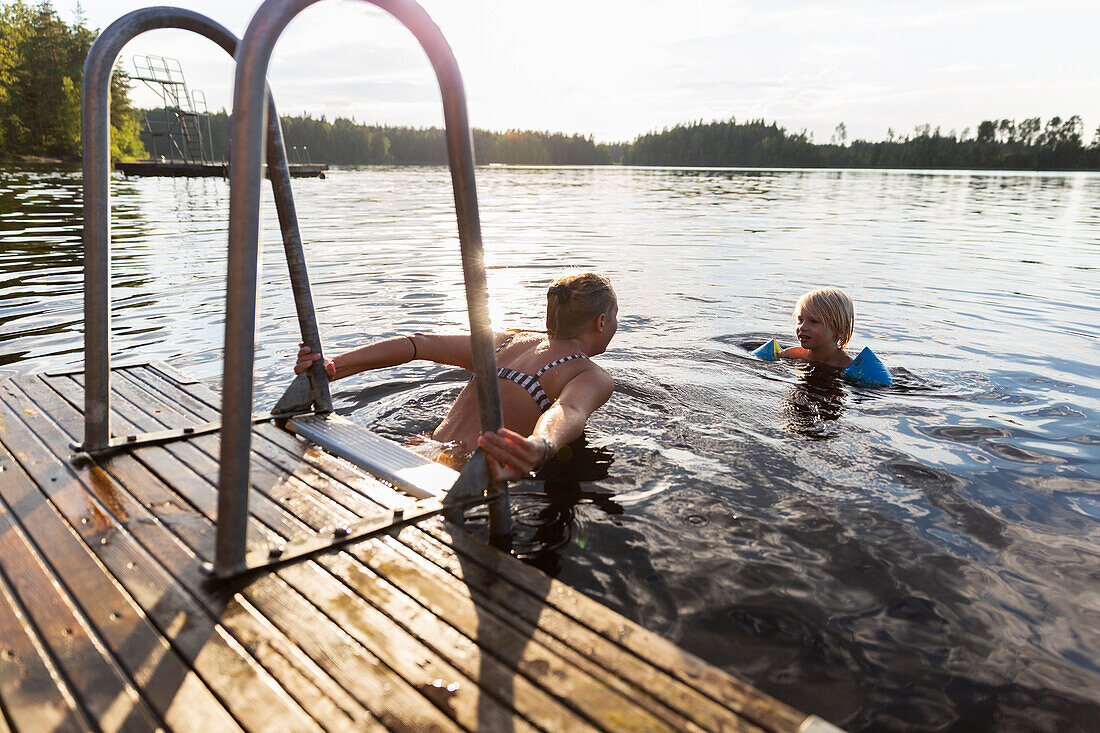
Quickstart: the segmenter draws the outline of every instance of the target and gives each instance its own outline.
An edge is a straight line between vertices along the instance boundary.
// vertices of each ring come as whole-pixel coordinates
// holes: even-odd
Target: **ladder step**
[[[326,415],[304,415],[287,420],[287,429],[316,444],[328,452],[343,458],[383,479],[416,498],[442,498],[454,484],[459,475],[456,471],[417,454],[396,443],[383,438],[340,416],[331,413]]]

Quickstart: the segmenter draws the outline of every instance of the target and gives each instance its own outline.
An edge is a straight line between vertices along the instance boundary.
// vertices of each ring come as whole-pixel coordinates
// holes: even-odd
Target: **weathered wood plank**
[[[304,730],[314,727],[311,719],[303,713],[234,640],[221,627],[205,628],[193,622],[206,613],[170,579],[158,562],[154,562],[146,548],[175,549],[179,547],[140,503],[134,500],[110,473],[95,465],[76,472],[64,460],[71,437],[58,426],[75,421],[63,414],[68,404],[43,393],[41,403],[51,408],[49,419],[38,409],[23,408],[23,413],[33,413],[34,429],[41,442],[28,443],[19,462],[103,563],[152,618],[161,617],[157,627],[176,644],[190,651],[184,658],[195,658],[195,667],[219,675],[223,686],[219,696],[237,719],[251,729],[262,730],[274,719],[291,722],[291,727]],[[19,393],[11,382],[0,383],[0,401],[8,405],[18,401]],[[143,547],[135,541],[130,529],[151,533]],[[119,456],[110,463],[125,466],[134,463],[131,457]],[[53,422],[52,416],[61,416],[60,422]],[[128,525],[118,522],[119,514]]]
[[[324,564],[356,591],[414,632],[433,632],[430,645],[439,655],[444,655],[483,686],[506,696],[511,690],[511,704],[540,727],[550,730],[603,729],[621,727],[640,730],[691,729],[681,720],[674,723],[636,703],[599,679],[568,663],[530,638],[521,636],[471,601],[450,603],[463,597],[449,587],[437,587],[433,599],[444,603],[423,605],[408,597],[408,588],[418,569],[382,542],[371,547],[355,546],[343,555],[323,558]],[[447,626],[438,629],[437,616],[446,619]],[[349,553],[360,560],[367,568],[348,557]]]
[[[88,714],[106,729],[117,730],[160,727],[162,723],[121,669],[72,598],[57,582],[24,533],[16,527],[10,508],[5,505],[6,526],[0,528],[0,567],[31,623],[39,633],[61,673],[69,683]],[[34,455],[37,440],[32,430],[35,419],[42,417],[37,408],[28,406],[14,410],[8,402],[0,405],[0,439],[23,469],[30,471],[44,465],[50,474],[47,480],[57,481],[60,477]],[[43,513],[51,511],[48,506],[39,506],[39,516],[30,516],[28,521],[46,521]]]
[[[455,676],[455,670],[442,660],[433,659],[420,644],[396,627],[382,628],[373,639],[375,646],[363,645],[371,654],[333,654],[332,649],[347,651],[347,637],[324,627],[325,619],[299,605],[288,615],[284,607],[294,599],[285,592],[260,596],[257,588],[263,588],[270,580],[262,577],[245,590],[246,595],[277,625],[289,624],[295,639],[306,644],[319,640],[318,656],[329,665],[341,664],[334,674],[354,687],[357,681],[361,687],[364,677],[377,676],[375,689],[391,688],[386,699],[376,698],[368,702],[375,707],[383,706],[378,713],[386,723],[403,720],[412,722],[413,728],[418,729],[425,725],[443,725],[432,718],[423,705],[435,694],[435,689],[416,679],[428,674],[431,680]],[[474,727],[487,714],[494,716],[490,725],[499,726],[512,719],[511,713],[497,703],[479,700],[473,684],[466,684],[461,694],[447,695],[445,712]],[[260,468],[253,471],[253,487],[272,485],[310,500],[293,502],[298,511],[320,512],[324,523],[345,522],[355,515],[316,505],[308,486],[293,478]],[[270,501],[269,491],[250,492],[252,515],[263,517],[268,530],[291,526],[286,534],[268,536],[270,541],[312,528]],[[198,436],[188,441],[188,445],[200,450],[190,459],[216,467],[217,436]],[[176,414],[168,403],[148,403],[158,405],[141,416],[138,429],[149,429],[166,420],[170,426]],[[308,599],[334,592],[347,596],[347,603],[354,603],[354,598],[329,576],[328,584],[298,589]],[[127,399],[138,399],[131,386],[114,379],[115,404],[122,409]],[[390,648],[380,659],[376,648],[381,640],[388,644],[404,644],[407,648],[398,653]],[[399,678],[388,677],[380,667],[384,658],[408,683],[402,686]],[[405,659],[428,659],[428,664],[415,668],[405,664]],[[373,659],[374,666],[363,668],[362,658]],[[415,691],[416,699],[404,697],[400,691]],[[213,484],[193,490],[214,492]],[[168,444],[165,449],[175,449],[179,444]],[[204,466],[191,466],[203,473]],[[517,721],[518,729],[523,729],[523,721]]]
[[[325,512],[329,514],[328,527],[346,524],[360,517],[344,509],[320,502],[317,494],[299,479],[272,468],[252,455],[249,501],[250,512],[263,520],[265,524],[283,538],[313,530],[295,519],[298,513]],[[122,398],[118,409],[125,412],[126,419],[140,430],[180,427],[191,423],[190,419],[182,414],[168,401],[161,401],[138,387],[124,375],[115,373],[111,380],[113,396]],[[168,444],[164,447],[212,485],[216,487],[220,439],[212,434],[197,436],[185,441]],[[257,544],[273,541],[272,537],[261,537],[250,523],[251,539]],[[216,501],[207,494],[206,508],[216,507]],[[207,512],[207,516],[214,520],[215,512]]]
[[[381,726],[360,703],[322,670],[320,666],[294,642],[276,628],[241,594],[236,593],[216,619],[312,716],[330,730],[363,730]],[[126,485],[143,486],[143,497],[151,512],[163,522],[174,527],[180,526],[174,507],[196,500],[214,513],[215,507],[209,483],[191,472],[188,467],[163,448],[152,447],[135,450],[135,461],[111,460],[111,469]],[[197,570],[200,560],[196,554],[210,547],[214,524],[196,510],[186,523],[192,526],[181,539],[172,535],[169,542],[153,538],[168,532],[166,526],[150,534],[149,543],[160,561],[173,570],[179,583],[197,597],[204,598],[210,594]],[[152,465],[162,475],[172,476],[177,483],[199,483],[206,493],[191,490],[186,498],[172,492],[150,475],[143,463]],[[72,404],[79,404],[82,389],[72,380],[49,379],[48,383]],[[188,608],[193,627],[212,633],[211,608]],[[137,427],[119,414],[132,410],[125,401],[116,398],[113,402],[113,420],[121,426]],[[204,658],[215,658],[199,646],[186,649],[192,655],[204,654]],[[142,528],[153,525],[140,519]],[[173,552],[176,546],[188,549]],[[181,451],[185,445],[173,446]]]
[[[743,726],[735,712],[769,728],[796,731],[804,716],[690,655],[588,599],[487,547],[468,534],[440,520],[402,531],[399,544],[389,537],[374,544],[400,554],[407,551],[413,563],[424,557],[470,587],[471,600],[483,595],[476,608],[488,608],[495,621],[530,639],[533,646],[544,646],[577,668],[597,674],[620,686],[612,688],[639,694],[639,703],[664,712],[671,722],[679,714],[707,729]],[[366,492],[348,465],[302,446],[299,440],[270,426],[257,426],[255,439],[267,471],[291,470],[301,479],[309,479],[301,463],[321,472],[320,490],[344,509],[360,513],[374,501],[393,506],[401,498],[381,495],[368,485]],[[188,396],[175,404],[191,419],[216,419],[220,399],[202,384],[187,385]],[[154,387],[170,394],[176,390],[165,373],[153,367],[128,370],[127,376],[142,381],[165,383]],[[415,596],[406,582],[401,589],[423,604],[433,603],[425,586]],[[381,553],[360,553],[357,546],[353,552],[364,566],[371,567],[371,558]],[[325,506],[324,502],[301,509],[306,519]],[[348,560],[344,572],[362,572],[360,566]],[[659,703],[645,701],[647,697],[659,698]]]
[[[0,733],[10,733],[11,730],[5,716],[5,711],[2,699],[0,699]]]
[[[265,621],[289,637],[311,657],[315,670],[323,666],[325,675],[332,675],[352,694],[374,693],[373,697],[365,696],[361,699],[387,727],[404,725],[400,721],[410,721],[408,730],[438,729],[449,730],[455,726],[447,718],[431,710],[420,693],[391,672],[376,658],[356,647],[350,637],[315,610],[310,614],[285,614],[280,604],[286,601],[263,591],[272,581],[268,578],[261,578],[240,590],[241,595],[265,617]],[[132,424],[142,430],[154,419],[150,414],[128,410],[124,399],[116,393],[112,404],[113,416],[120,425],[132,425],[117,412],[121,409],[145,423]],[[216,496],[214,486],[206,481],[194,481],[188,492],[206,492],[209,496],[204,500],[190,493],[187,501],[205,505],[212,504],[210,498]],[[195,528],[189,524],[172,528],[185,540],[196,541]],[[157,480],[135,474],[127,478],[146,487]],[[181,448],[184,444],[171,444],[167,446],[142,449],[138,451],[159,452]],[[262,526],[259,531],[262,539],[276,540],[281,536]],[[215,435],[193,439],[188,447],[193,449],[196,441],[214,441],[213,448],[217,445]],[[202,524],[208,534],[213,531],[208,517],[202,517]],[[202,451],[191,451],[210,460]],[[116,457],[109,462],[113,466],[119,461]],[[386,696],[377,693],[386,690]]]
[[[481,727],[498,727],[511,717],[498,703],[470,698],[457,694],[441,693],[429,683],[436,679],[450,679],[457,682],[460,690],[473,691],[473,680],[465,679],[463,672],[444,662],[452,655],[446,648],[439,655],[418,642],[411,644],[397,626],[402,620],[385,614],[350,595],[348,588],[341,586],[334,591],[345,598],[344,602],[323,605],[327,615],[338,614],[337,621],[346,629],[354,629],[356,637],[366,646],[388,660],[410,681],[421,680],[419,686],[431,697],[446,701],[447,706],[461,714],[465,703],[472,701],[465,712],[472,716],[465,722]],[[545,712],[549,698],[522,679],[518,681],[520,702],[516,709],[522,713],[529,709]],[[279,572],[280,576],[292,581],[303,593],[308,587],[315,592],[324,592],[324,585],[318,585],[318,580],[296,566]],[[512,689],[515,683],[510,672],[502,667],[499,661],[489,658],[486,664],[507,691],[506,696],[514,699],[517,695]],[[438,618],[426,614],[427,625],[413,635],[423,639],[433,639],[452,630]],[[298,506],[296,511],[308,525],[316,528],[330,523],[330,513],[311,511],[311,506]],[[477,674],[482,666],[476,662],[464,668]],[[538,695],[538,702],[530,705],[525,704],[528,695]],[[579,718],[570,718],[567,713],[562,721],[582,725]],[[296,488],[304,492],[314,491],[304,483]],[[422,660],[416,666],[405,661],[414,659]],[[495,691],[482,682],[481,687],[491,693]],[[372,623],[363,623],[362,618],[372,618]],[[162,410],[157,417],[166,420]],[[202,439],[196,438],[191,443],[199,444]],[[523,723],[511,723],[521,728]],[[297,483],[297,478],[287,479]],[[180,421],[188,418],[180,415]]]
[[[401,664],[417,660],[434,661],[418,655],[403,659],[381,659],[365,647],[354,626],[344,629],[324,612],[350,605],[350,597],[322,578],[315,584],[297,588],[286,581],[279,572],[256,579],[249,589],[249,597],[275,625],[294,636],[327,671],[342,682],[371,708],[387,728],[411,731],[477,729],[477,694],[475,689],[460,690],[453,700],[433,700],[425,694],[430,681],[439,678],[426,675],[419,682],[399,676]],[[497,706],[493,706],[494,720],[500,725],[507,725],[511,717]],[[317,570],[316,565],[307,562],[295,567]],[[431,664],[433,671],[440,670],[440,664]],[[451,710],[446,702],[453,702],[455,707]],[[416,655],[414,650],[405,650],[409,655]]]
[[[0,712],[0,718],[11,721],[16,728],[26,730],[41,729],[61,732],[90,730],[93,726],[76,701],[75,696],[51,660],[44,641],[35,633],[34,628],[2,571],[0,571]]]
[[[558,614],[559,628],[567,643],[538,629],[539,615],[546,607],[529,595],[520,593],[517,598],[505,588],[488,601],[497,609],[507,608],[509,601],[527,602],[522,611],[528,620],[510,621],[521,628],[520,639],[537,637],[540,641],[534,648],[550,643],[558,656],[562,656],[585,677],[591,674],[599,675],[607,688],[620,690],[632,696],[639,705],[665,716],[670,724],[690,728],[692,719],[698,720],[700,725],[713,729],[742,726],[729,711],[687,685],[644,662],[636,656],[624,652],[615,645],[611,645],[584,626],[576,626],[576,621],[562,614]],[[191,406],[194,411],[189,418],[212,419],[214,409],[209,403],[210,396],[201,394],[202,386],[197,384],[191,392],[201,392]],[[517,659],[513,662],[521,666],[526,664],[528,670],[550,668],[561,671],[562,661],[550,656],[556,666],[551,667],[547,659]],[[294,450],[293,438],[281,440],[271,434],[275,429],[258,427],[256,432],[258,436],[271,440],[273,447],[277,443],[287,450]],[[340,478],[347,478],[347,472],[341,464],[325,460],[316,454],[309,456],[327,471],[341,473]],[[591,663],[591,656],[578,650],[598,649],[605,662],[604,666]],[[485,586],[499,587],[498,579],[481,572],[476,579]],[[657,701],[648,690],[662,690],[662,697],[674,698],[673,712],[664,700]],[[563,695],[571,704],[584,708],[584,694]],[[443,545],[436,543],[431,554],[450,555],[450,566],[457,562]],[[477,618],[465,622],[464,629],[478,628]],[[421,603],[430,603],[430,590],[421,589],[427,596],[418,597]],[[493,648],[499,650],[501,637],[499,633],[493,635]],[[437,604],[429,607],[453,609],[457,607],[449,604]],[[619,676],[625,671],[630,682],[624,685]],[[268,450],[263,450],[264,459],[272,459],[273,453]],[[346,505],[355,497],[345,496],[340,499]],[[418,530],[410,530],[401,535],[417,536]],[[330,490],[332,483],[327,481],[321,485]],[[496,621],[498,631],[507,627]],[[561,688],[560,680],[555,680],[555,688]],[[746,723],[743,729],[751,729],[752,725]],[[612,612],[599,606],[607,615]],[[448,621],[454,625],[455,619],[449,617]],[[398,582],[408,592],[408,587]],[[462,583],[471,582],[468,577]]]
[[[575,619],[565,615],[535,595],[523,592],[464,556],[444,549],[436,542],[426,541],[424,534],[403,531],[401,535],[409,561],[419,569],[417,591],[428,597],[439,596],[438,587],[454,587],[454,581],[448,583],[444,576],[451,575],[464,581],[458,588],[468,589],[480,608],[484,608],[501,622],[515,628],[515,633],[527,636],[582,669],[601,678],[610,687],[624,690],[639,705],[663,713],[679,727],[690,728],[694,725],[709,730],[758,730],[757,726],[737,716],[729,709],[642,659],[611,643]],[[545,579],[548,596],[560,589]],[[625,632],[631,623],[618,616],[618,620]],[[485,619],[480,619],[481,625],[488,625]]]
[[[610,658],[600,662],[621,670],[625,662],[616,649],[621,648],[667,674],[679,682],[695,689],[757,725],[774,730],[798,730],[806,715],[753,688],[747,683],[724,672],[617,614],[584,595],[526,565],[504,562],[500,553],[486,553],[484,545],[471,535],[441,521],[429,519],[420,528],[443,542],[450,544],[465,557],[470,558],[497,580],[494,589],[502,587],[499,580],[506,580],[573,620],[559,638],[568,644],[576,629],[572,622],[590,629],[614,645],[593,645],[593,659],[607,652]],[[520,598],[512,589],[502,594],[494,590],[494,598],[505,603]],[[538,623],[543,628],[552,627],[544,612],[539,612]],[[472,572],[468,566],[455,571],[466,573]],[[440,560],[454,564],[447,556],[440,556]]]
[[[283,451],[258,450],[263,459],[286,473],[308,480],[310,484],[324,491],[328,487],[338,492],[350,489],[362,497],[368,497],[386,508],[395,508],[412,503],[412,498],[343,463],[342,459],[334,458],[299,438],[268,423],[254,425],[253,434],[265,441],[262,445],[278,445]],[[218,408],[168,382],[157,368],[127,370],[124,376],[164,400],[172,403],[177,411],[191,420],[211,420],[219,418]],[[347,466],[338,483],[314,467],[319,463]],[[214,394],[200,384],[195,384],[200,390],[199,394],[208,398],[217,398]]]
[[[63,585],[153,709],[172,727],[190,725],[217,730],[233,730],[238,726],[211,693],[150,622],[133,599],[120,591],[120,587],[108,581],[107,569],[97,564],[89,549],[51,507],[22,470],[10,472],[0,484],[0,504],[21,527],[50,572]]]

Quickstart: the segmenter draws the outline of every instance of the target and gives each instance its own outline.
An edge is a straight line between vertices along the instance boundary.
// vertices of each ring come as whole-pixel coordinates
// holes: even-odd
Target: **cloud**
[[[948,2],[944,0],[847,0],[770,3],[730,0],[598,2],[567,0],[551,5],[510,0],[424,0],[424,5],[446,35],[458,59],[466,85],[473,123],[491,129],[534,128],[593,134],[600,140],[626,140],[652,129],[692,119],[767,117],[792,130],[807,128],[826,140],[838,122],[846,121],[850,137],[881,138],[889,126],[899,131],[926,122],[946,128],[972,126],[985,117],[1082,114],[1090,131],[1100,122],[1100,87],[1095,79],[1095,29],[1100,23],[1100,3],[1090,0]],[[281,109],[355,117],[361,121],[417,125],[440,124],[439,100],[430,66],[413,38],[388,15],[358,0],[328,1],[308,9],[292,23],[275,49],[269,77]],[[205,90],[213,108],[230,105],[233,66],[207,42],[163,30],[140,38],[127,51],[179,57],[193,86]],[[194,0],[188,4],[241,33],[257,4]],[[98,0],[85,7],[91,25],[102,26],[121,13],[145,4],[144,0]]]

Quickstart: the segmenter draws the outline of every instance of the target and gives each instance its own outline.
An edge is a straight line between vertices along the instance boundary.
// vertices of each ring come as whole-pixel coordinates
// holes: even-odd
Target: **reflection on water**
[[[789,390],[782,403],[782,412],[786,418],[785,429],[808,438],[825,439],[842,435],[836,422],[844,413],[846,398],[844,383],[837,370],[818,364],[801,364],[797,366],[803,373],[802,378]]]
[[[491,168],[478,171],[493,318],[501,327],[539,327],[546,283],[566,264],[602,270],[614,280],[621,302],[619,335],[599,360],[616,378],[616,393],[591,421],[584,444],[541,479],[514,485],[515,549],[526,560],[793,705],[854,730],[1100,730],[1100,345],[1096,285],[1100,262],[1100,176],[990,173]],[[450,184],[445,169],[372,167],[294,183],[322,332],[329,351],[403,331],[463,327],[465,314]],[[113,183],[113,356],[165,359],[203,379],[220,379],[228,190],[223,180],[116,179]],[[0,370],[24,372],[79,365],[82,315],[78,175],[70,170],[0,168]],[[792,335],[791,308],[802,291],[835,284],[854,296],[857,312],[853,351],[870,345],[898,380],[892,389],[855,386],[825,369],[754,360],[744,345]],[[416,363],[334,384],[339,411],[397,441],[433,428],[468,376],[459,370]],[[289,382],[296,324],[270,200],[265,205],[257,361],[258,410],[273,401]]]
[[[511,548],[514,554],[551,575],[558,576],[562,568],[562,557],[573,547],[585,549],[588,532],[587,522],[579,507],[596,509],[605,517],[622,514],[625,510],[615,499],[614,493],[599,484],[607,478],[614,456],[608,448],[588,445],[584,435],[572,444],[563,446],[558,455],[541,470],[536,481],[523,481],[512,484],[510,491],[514,524]],[[470,529],[487,534],[487,510],[483,507],[467,515]]]

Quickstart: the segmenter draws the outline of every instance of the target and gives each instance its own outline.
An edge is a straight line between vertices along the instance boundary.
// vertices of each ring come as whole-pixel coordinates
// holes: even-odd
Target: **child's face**
[[[813,351],[827,351],[837,349],[836,336],[820,316],[803,304],[796,313],[796,334],[801,347]]]

